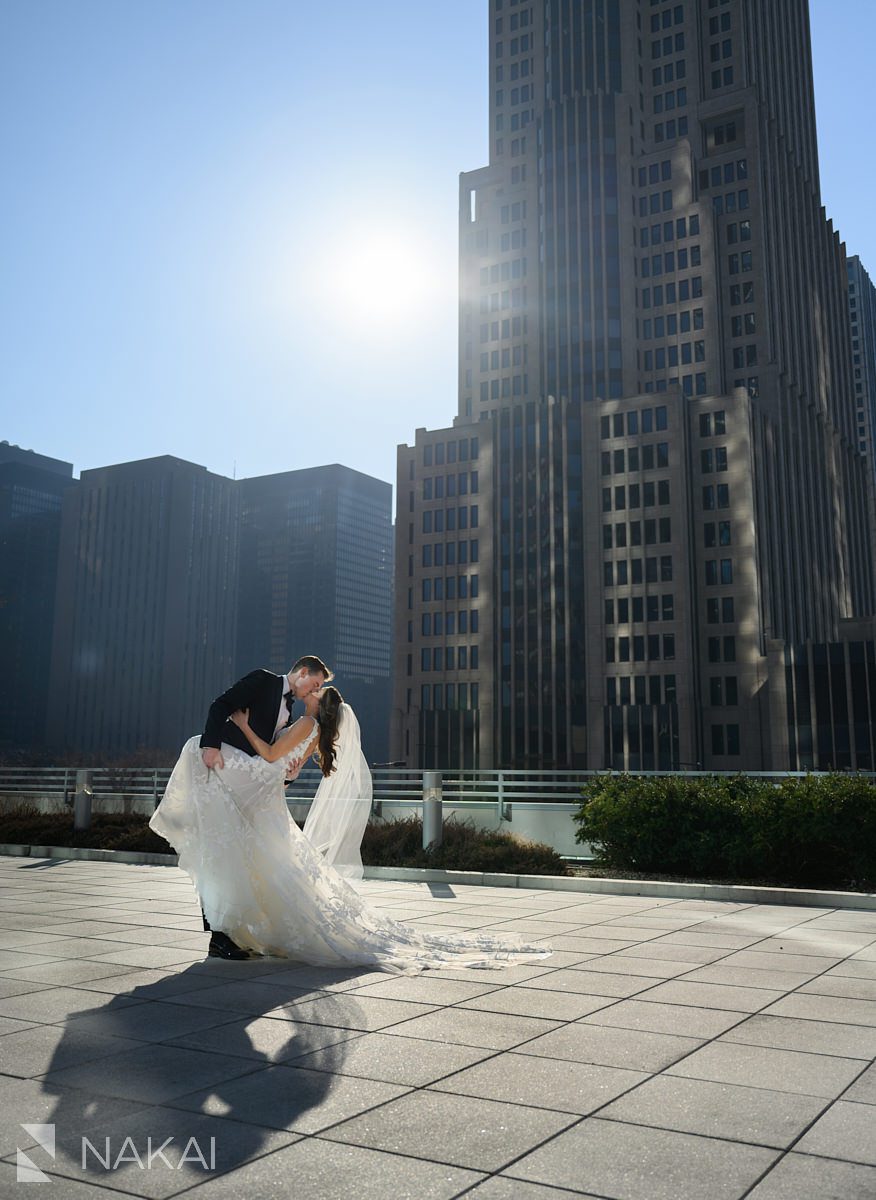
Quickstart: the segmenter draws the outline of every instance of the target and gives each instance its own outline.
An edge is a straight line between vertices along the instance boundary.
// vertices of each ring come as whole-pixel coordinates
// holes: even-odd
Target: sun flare
[[[322,306],[328,306],[335,318],[366,332],[412,325],[423,318],[430,305],[435,303],[441,288],[441,270],[432,248],[410,234],[395,231],[367,229],[346,235],[318,267],[316,291]]]

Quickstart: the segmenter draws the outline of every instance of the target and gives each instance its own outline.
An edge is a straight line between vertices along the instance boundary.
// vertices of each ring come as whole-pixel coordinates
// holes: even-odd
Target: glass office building
[[[8,754],[26,754],[43,745],[45,716],[49,693],[49,674],[62,504],[65,493],[73,486],[72,465],[0,441],[0,678],[3,682],[0,703],[0,745]]]
[[[356,710],[362,731],[363,750],[371,763],[387,761],[391,656],[392,532],[391,485],[338,464],[243,480],[239,483],[241,504],[239,602],[236,662],[238,675],[260,665],[284,673],[300,655],[315,653],[333,668],[339,690]]]

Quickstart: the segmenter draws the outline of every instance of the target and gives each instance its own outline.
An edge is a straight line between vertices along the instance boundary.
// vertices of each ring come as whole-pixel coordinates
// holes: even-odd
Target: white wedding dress
[[[495,967],[547,957],[551,950],[507,937],[477,933],[436,934],[392,919],[367,904],[295,825],[286,806],[284,780],[287,767],[310,753],[318,726],[291,754],[271,764],[223,743],[224,768],[209,770],[203,764],[197,735],[186,742],[161,801],[148,824],[177,850],[180,867],[191,877],[210,925],[254,953],[286,957],[302,963],[332,967],[359,965],[408,974],[445,966]]]

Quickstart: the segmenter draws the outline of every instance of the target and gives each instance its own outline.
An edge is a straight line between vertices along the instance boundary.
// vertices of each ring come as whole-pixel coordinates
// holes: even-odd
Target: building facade
[[[800,645],[774,643],[769,647],[772,726],[778,760],[793,770],[876,770],[876,619],[841,624],[840,639],[829,643],[808,642]]]
[[[50,748],[88,754],[128,753],[137,749],[168,754],[178,751],[185,739],[203,728],[206,701],[225,689],[234,676],[237,605],[238,501],[236,483],[193,464],[168,456],[82,471],[78,487],[66,494],[63,511],[51,673],[51,695],[59,701],[49,706],[47,737]]]
[[[418,432],[413,446],[399,447],[393,755],[421,766],[769,769],[788,750],[770,727],[770,645],[839,642],[847,622],[875,611],[873,489],[856,426],[845,252],[820,202],[806,0],[714,0],[680,3],[489,0],[490,163],[460,180],[459,405],[452,428]],[[448,532],[447,454],[474,437],[478,448],[477,668],[459,669],[459,534]],[[447,601],[448,551],[454,545],[457,600]],[[444,563],[443,601],[435,600],[438,554]],[[445,734],[459,727],[460,747]]]
[[[868,459],[873,477],[876,480],[876,288],[857,255],[847,259],[849,316],[851,329],[855,401],[856,436],[858,448]]]
[[[6,753],[28,754],[43,744],[46,709],[49,697],[49,674],[62,504],[65,493],[75,485],[70,464],[0,441],[0,678],[4,681],[0,697],[0,745]]]
[[[371,763],[387,760],[390,700],[392,560],[392,485],[337,464],[240,481],[240,571],[236,671],[241,675],[258,664],[284,673],[301,654],[315,653],[334,669],[338,688],[357,713],[361,725],[363,750]]]

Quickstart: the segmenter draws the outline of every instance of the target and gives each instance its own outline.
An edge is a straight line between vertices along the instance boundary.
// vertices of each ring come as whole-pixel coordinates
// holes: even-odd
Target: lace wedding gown
[[[317,733],[315,729],[290,755],[271,764],[223,743],[224,768],[208,771],[202,761],[198,736],[188,740],[172,773],[164,796],[148,824],[177,850],[180,867],[191,877],[211,928],[224,932],[241,946],[260,954],[286,957],[303,963],[335,967],[361,965],[408,974],[449,965],[494,967],[546,957],[550,952],[545,946],[527,945],[511,938],[479,933],[435,934],[389,918],[367,904],[300,831],[288,812],[283,786],[287,765],[306,756]]]

